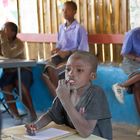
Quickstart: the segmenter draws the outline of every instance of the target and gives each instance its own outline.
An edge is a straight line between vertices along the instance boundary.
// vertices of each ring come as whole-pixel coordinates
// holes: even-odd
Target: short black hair
[[[16,24],[12,22],[7,22],[4,24],[4,28],[9,27],[10,27],[11,30],[17,34],[18,30],[18,28]]]
[[[66,5],[70,5],[73,9],[73,10],[77,11],[77,4],[73,1],[67,1],[63,4]]]
[[[83,59],[84,60],[91,65],[91,71],[95,73],[97,72],[98,62],[98,61],[97,57],[90,53],[90,52],[78,50],[79,51],[75,51],[69,58],[69,60],[72,56],[73,57],[77,59]]]

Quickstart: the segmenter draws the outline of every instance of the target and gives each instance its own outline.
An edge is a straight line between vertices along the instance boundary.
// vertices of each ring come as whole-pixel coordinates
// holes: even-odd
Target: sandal
[[[123,92],[124,88],[118,85],[120,84],[117,83],[113,85],[112,88],[112,89],[115,94],[115,96],[119,103],[123,104],[124,102],[124,93]]]

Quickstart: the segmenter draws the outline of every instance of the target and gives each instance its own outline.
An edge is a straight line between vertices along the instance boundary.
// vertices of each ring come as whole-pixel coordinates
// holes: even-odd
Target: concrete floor
[[[137,128],[137,126],[130,125],[124,124],[119,124],[113,123],[113,140],[140,140],[140,137],[136,136]],[[6,128],[14,126],[13,120],[14,119],[10,117],[8,113],[4,113],[2,114],[3,122],[3,128]],[[42,113],[38,113],[38,116],[42,115],[40,114]]]
[[[113,140],[140,140],[140,136],[139,138],[136,134],[138,127],[136,126],[124,124],[113,124]]]

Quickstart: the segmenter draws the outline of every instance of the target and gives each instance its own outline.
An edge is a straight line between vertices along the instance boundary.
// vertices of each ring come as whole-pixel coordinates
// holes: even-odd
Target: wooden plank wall
[[[74,0],[77,4],[78,9],[77,11],[76,18],[86,29],[88,33],[88,34],[103,33],[111,33],[115,34],[120,33],[124,34],[125,32],[129,30],[129,0]],[[39,33],[57,33],[58,31],[59,24],[63,23],[64,21],[62,13],[62,4],[67,0],[37,0],[38,13]],[[120,55],[121,45],[114,45],[111,44],[107,45],[98,45],[90,46],[90,51],[94,54],[96,54],[101,62],[120,62],[122,61],[122,57],[120,57]],[[50,50],[55,46],[52,44],[44,44],[43,43],[41,48],[40,45],[42,44],[32,44],[28,44],[28,47],[26,47],[26,51],[28,52],[29,58],[34,58],[39,57],[45,59],[47,58],[47,54],[50,54]],[[38,46],[36,50],[35,48],[36,45]],[[31,52],[35,52],[36,53],[31,53]]]

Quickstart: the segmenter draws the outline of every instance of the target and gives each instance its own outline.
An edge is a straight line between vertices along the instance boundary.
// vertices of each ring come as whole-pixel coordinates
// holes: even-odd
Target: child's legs
[[[58,74],[56,69],[52,67],[48,67],[47,70],[48,75],[50,80],[55,87],[55,89],[58,85]]]
[[[132,88],[132,91],[134,94],[136,104],[137,110],[140,116],[140,80],[139,82],[135,83]]]
[[[124,87],[128,87],[134,84],[139,81],[140,81],[140,74],[136,74],[138,75],[135,75],[127,80],[122,84],[120,84]]]
[[[58,55],[52,58],[52,62],[56,67],[51,66],[53,67],[50,66],[46,67],[46,71],[48,75],[50,80],[55,87],[59,86],[58,85],[58,82],[59,78],[58,77],[58,73],[56,69],[57,66],[62,63],[67,61],[68,57],[62,58]]]
[[[54,98],[56,95],[56,91],[55,91],[58,84],[58,75],[56,69],[51,67],[47,67],[45,72],[42,74],[42,78],[45,83],[48,87],[50,91]]]
[[[3,90],[6,92],[4,93],[5,99],[6,101],[10,101],[15,100],[13,95],[8,95],[8,93],[12,94],[12,91],[14,87],[12,86],[14,85],[9,85],[4,87],[3,86]],[[17,109],[16,104],[15,102],[11,103],[7,103],[10,110],[15,117],[20,117],[20,116]],[[6,93],[7,91],[7,95]]]
[[[24,104],[29,110],[32,117],[33,118],[37,119],[36,118],[36,115],[35,110],[34,110],[32,101],[31,96],[29,90],[30,92],[30,88],[33,82],[33,77],[32,72],[26,69],[22,69],[21,73],[21,77],[22,85],[21,84],[22,90],[22,99]]]
[[[29,92],[27,88],[22,84],[22,91],[23,97],[22,95],[22,100],[24,104],[28,109],[33,120],[34,118],[34,121],[37,117],[36,113],[33,106],[32,99]]]
[[[44,71],[42,75],[42,78],[45,83],[48,87],[50,91],[54,97],[56,96],[56,92],[55,91],[58,85],[59,75],[58,77],[58,72],[56,68],[56,65],[63,63],[61,62],[66,62],[67,58],[64,58],[64,59],[57,55],[57,57],[56,55],[53,59],[52,57],[52,62],[47,64],[44,69]]]
[[[14,96],[12,94],[12,90],[14,89],[15,78],[17,74],[15,73],[18,73],[14,70],[13,72],[13,69],[10,69],[6,70],[8,69],[5,70],[4,68],[2,76],[0,80],[0,86],[2,90],[6,92],[3,92],[5,97],[6,102],[7,101],[11,101],[14,100]],[[13,114],[14,116],[19,117],[19,115],[16,105],[16,103],[12,102],[14,103],[8,103],[8,106],[10,110]],[[7,95],[6,93],[7,91]],[[10,93],[11,95],[9,95]]]

